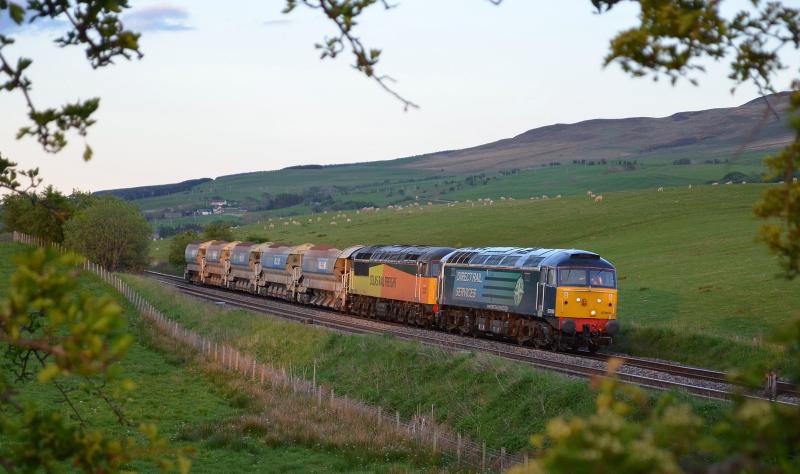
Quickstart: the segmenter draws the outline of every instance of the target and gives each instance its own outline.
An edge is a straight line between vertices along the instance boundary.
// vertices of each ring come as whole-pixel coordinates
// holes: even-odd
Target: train
[[[185,280],[195,284],[219,287],[300,304],[321,307],[362,317],[467,335],[508,340],[523,345],[552,350],[596,350],[610,344],[619,330],[617,315],[618,297],[616,267],[595,252],[573,249],[498,247],[458,248],[418,245],[358,245],[343,249],[309,243],[300,245],[213,240],[192,242],[185,249]]]

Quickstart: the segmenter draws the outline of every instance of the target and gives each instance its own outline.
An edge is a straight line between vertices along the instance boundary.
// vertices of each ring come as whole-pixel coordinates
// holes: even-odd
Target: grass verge
[[[189,329],[216,340],[225,342],[255,356],[262,362],[291,367],[293,371],[310,377],[315,366],[318,380],[334,387],[337,392],[387,409],[398,410],[405,418],[420,410],[433,412],[436,420],[494,448],[506,447],[510,452],[526,447],[530,435],[541,430],[549,419],[559,415],[586,415],[594,410],[594,396],[585,380],[564,377],[481,353],[462,352],[454,353],[416,343],[398,340],[389,336],[356,336],[340,334],[245,311],[224,309],[188,298],[145,278],[126,275],[127,281],[164,314]],[[714,402],[690,399],[690,403],[709,420],[718,419],[722,405]]]

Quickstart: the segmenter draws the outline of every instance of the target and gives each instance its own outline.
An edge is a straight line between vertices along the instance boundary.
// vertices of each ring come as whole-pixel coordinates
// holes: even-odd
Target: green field
[[[124,401],[123,408],[127,417],[135,423],[155,423],[162,437],[168,440],[173,448],[190,447],[194,449],[192,472],[351,472],[355,471],[386,472],[401,470],[430,468],[401,456],[383,454],[377,455],[367,454],[363,446],[331,446],[319,441],[303,442],[277,429],[268,432],[269,442],[261,441],[255,433],[245,433],[231,441],[219,436],[198,437],[195,433],[211,427],[213,432],[246,414],[263,412],[264,408],[234,389],[218,373],[213,376],[172,347],[167,350],[157,344],[135,323],[138,319],[134,309],[113,290],[92,275],[84,274],[80,277],[80,291],[96,296],[109,296],[118,299],[124,310],[123,316],[129,323],[125,329],[137,338],[120,365],[125,376],[137,385]],[[91,426],[119,437],[138,436],[134,429],[119,424],[104,403],[76,389],[71,396],[84,417],[90,420]],[[19,387],[21,400],[58,410],[66,410],[57,390],[49,384],[28,383]],[[9,278],[14,270],[11,257],[25,249],[20,245],[0,242],[0,295],[5,296],[9,286]],[[153,464],[137,463],[130,467],[143,472],[154,472]]]
[[[620,290],[620,318],[625,330],[615,343],[617,348],[639,354],[667,357],[688,362],[725,367],[734,364],[743,357],[774,357],[765,339],[789,319],[800,317],[800,289],[797,282],[788,282],[776,276],[779,266],[763,245],[755,241],[759,222],[752,216],[752,207],[768,184],[749,184],[668,188],[662,193],[654,189],[604,194],[604,202],[594,202],[584,196],[543,200],[495,201],[493,205],[463,202],[454,206],[423,206],[407,209],[319,214],[294,218],[300,225],[277,219],[241,227],[235,231],[240,239],[255,233],[271,240],[297,244],[307,242],[333,244],[342,248],[354,244],[399,243],[461,246],[529,246],[588,249],[599,253],[618,266]],[[154,242],[154,255],[163,261],[169,241]]]
[[[133,201],[144,210],[156,211],[171,208],[193,209],[208,206],[212,199],[234,200],[245,206],[248,198],[258,202],[266,192],[274,196],[281,193],[302,194],[312,189],[329,196],[329,200],[316,203],[317,208],[331,209],[336,208],[351,209],[373,205],[380,206],[417,201],[432,202],[504,197],[527,198],[544,194],[566,196],[584,194],[587,190],[606,192],[664,186],[681,186],[718,181],[731,172],[739,172],[755,178],[763,171],[761,160],[764,154],[745,153],[727,158],[729,163],[704,164],[704,157],[686,157],[695,161],[692,165],[673,165],[674,156],[650,156],[646,162],[637,163],[634,169],[625,170],[624,166],[611,162],[596,165],[576,164],[566,160],[559,166],[547,166],[520,170],[492,171],[475,174],[454,174],[445,169],[430,171],[407,169],[403,160],[312,169],[292,169],[224,176],[197,186],[188,191]],[[271,211],[257,211],[257,215],[275,216],[307,213],[315,202],[310,198],[301,204]],[[169,224],[163,221],[154,222],[155,226]]]
[[[547,420],[558,415],[585,415],[594,411],[594,396],[587,381],[532,369],[528,365],[511,362],[483,353],[461,352],[454,353],[388,336],[353,336],[240,310],[227,310],[211,304],[203,304],[151,280],[140,277],[126,276],[127,281],[165,314],[192,330],[256,355],[260,361],[286,367],[309,378],[315,366],[317,380],[334,387],[336,392],[380,406],[387,410],[398,410],[405,418],[419,411],[429,413],[432,406],[437,420],[493,448],[506,447],[511,453],[526,447],[531,434],[542,430]],[[722,404],[681,396],[692,404],[698,413],[710,422],[720,417]]]

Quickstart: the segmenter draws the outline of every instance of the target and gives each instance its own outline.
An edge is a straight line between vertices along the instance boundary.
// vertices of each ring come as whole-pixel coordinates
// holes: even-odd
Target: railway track
[[[406,326],[395,323],[361,318],[321,308],[301,306],[286,302],[220,288],[207,287],[190,284],[180,277],[156,272],[146,271],[147,276],[172,286],[184,294],[209,301],[223,303],[229,306],[278,316],[305,324],[313,324],[337,331],[360,334],[390,334],[404,339],[413,340],[452,351],[476,351],[487,352],[502,358],[526,363],[539,368],[579,377],[603,377],[607,375],[607,364],[609,357],[622,358],[623,365],[617,372],[617,378],[622,381],[648,388],[663,390],[682,390],[694,395],[714,399],[727,400],[737,394],[752,398],[765,398],[754,394],[743,394],[740,388],[730,383],[723,372],[671,363],[614,354],[562,353],[536,350],[494,340],[478,339]],[[779,403],[796,403],[800,395],[790,383],[778,382]]]

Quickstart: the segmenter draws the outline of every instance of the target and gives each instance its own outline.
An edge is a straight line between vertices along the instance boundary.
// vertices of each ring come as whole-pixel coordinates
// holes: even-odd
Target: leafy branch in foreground
[[[316,44],[316,48],[322,50],[321,58],[335,58],[348,48],[355,59],[353,67],[367,77],[378,83],[380,87],[397,99],[402,103],[405,111],[411,108],[420,108],[417,104],[398,93],[390,84],[396,81],[390,76],[377,74],[375,68],[380,59],[381,49],[367,49],[353,30],[357,24],[356,20],[368,8],[376,4],[380,4],[387,10],[394,7],[386,0],[286,0],[286,6],[283,13],[290,13],[300,4],[310,8],[322,11],[326,17],[332,21],[336,27],[337,32],[334,36],[326,37],[324,43]]]
[[[128,8],[128,0],[81,0],[77,1],[53,0],[28,0],[25,6],[6,0],[0,0],[0,15],[7,15],[18,26],[45,21],[64,20],[70,28],[54,42],[61,47],[85,45],[85,55],[94,69],[112,64],[116,58],[142,57],[138,44],[139,34],[125,29],[119,17],[124,8]],[[40,109],[35,106],[31,93],[33,83],[26,72],[34,61],[25,57],[12,59],[7,56],[7,50],[14,43],[14,39],[6,33],[0,33],[0,89],[10,92],[17,91],[24,96],[31,124],[20,129],[16,137],[33,136],[46,152],[57,153],[67,145],[66,133],[73,130],[84,138],[90,126],[94,124],[92,117],[99,105],[99,98],[93,98],[66,104],[60,107]],[[92,157],[92,149],[86,144],[83,156],[86,161]]]
[[[0,439],[0,465],[8,471],[52,470],[66,464],[86,472],[116,472],[134,459],[150,459],[165,470],[177,467],[184,471],[188,470],[188,461],[182,451],[175,455],[157,435],[154,426],[142,425],[139,429],[143,444],[129,438],[117,439],[90,427],[90,421],[72,399],[73,392],[79,391],[102,400],[120,423],[128,423],[117,400],[133,387],[130,381],[122,379],[118,364],[132,342],[131,336],[124,334],[120,307],[110,298],[99,298],[78,290],[77,280],[82,259],[72,254],[61,255],[54,250],[34,249],[15,257],[16,268],[7,297],[0,301],[0,346],[4,353],[0,378]],[[59,410],[49,409],[19,398],[19,389],[26,383],[50,384],[56,389],[72,417],[67,417]]]

